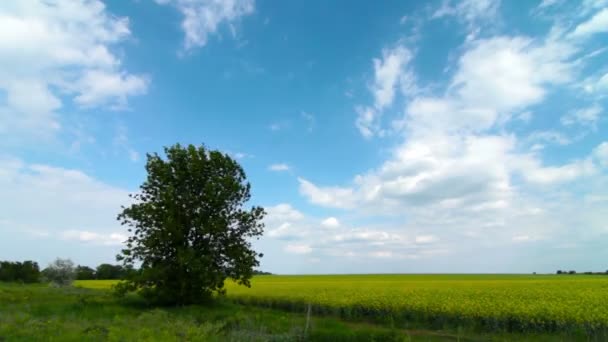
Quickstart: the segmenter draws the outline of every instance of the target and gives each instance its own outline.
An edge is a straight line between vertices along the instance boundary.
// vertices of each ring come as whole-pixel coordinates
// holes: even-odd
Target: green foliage
[[[37,263],[33,261],[16,262],[4,261],[0,261],[0,281],[8,282],[12,282],[35,283],[40,281],[40,272],[39,267]]]
[[[92,280],[96,279],[95,270],[87,266],[83,266],[79,265],[76,268],[76,280]]]
[[[126,275],[125,269],[121,265],[101,264],[96,268],[95,277],[96,279],[105,280],[112,280],[121,279]]]
[[[123,261],[126,266],[141,263],[140,269],[130,274],[121,290],[137,288],[145,297],[160,303],[171,304],[186,304],[203,302],[211,298],[213,293],[224,293],[224,282],[228,277],[240,284],[249,286],[254,267],[258,266],[261,255],[252,250],[250,239],[259,237],[263,231],[262,219],[265,213],[262,207],[243,208],[250,198],[250,185],[241,166],[226,154],[191,145],[183,147],[178,144],[165,149],[166,160],[157,154],[147,155],[147,179],[140,187],[141,192],[132,196],[135,202],[121,212],[118,217],[122,224],[128,226],[131,235],[127,241],[127,246],[117,258]]]
[[[55,261],[48,265],[48,267],[43,270],[42,273],[44,280],[52,283],[57,286],[70,286],[76,277],[76,269],[73,262],[69,259],[63,259],[57,258]]]

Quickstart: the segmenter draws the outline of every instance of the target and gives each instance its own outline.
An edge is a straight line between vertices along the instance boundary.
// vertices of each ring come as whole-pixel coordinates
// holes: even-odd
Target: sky
[[[115,218],[145,178],[146,153],[160,152],[172,143],[199,144],[228,153],[242,165],[252,186],[251,204],[266,208],[265,234],[253,247],[264,254],[260,269],[276,273],[508,273],[553,272],[558,269],[605,271],[608,265],[608,0],[501,1],[497,0],[430,1],[106,0],[19,0],[0,3],[0,260],[36,260],[43,266],[59,256],[90,267],[114,259],[128,233]]]

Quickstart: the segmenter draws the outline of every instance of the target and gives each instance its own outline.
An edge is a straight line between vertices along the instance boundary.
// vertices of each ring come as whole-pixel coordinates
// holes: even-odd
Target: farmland
[[[336,317],[353,322],[368,322],[408,329],[422,328],[440,330],[452,330],[465,329],[478,332],[501,332],[529,334],[564,334],[604,339],[608,330],[608,312],[601,303],[608,302],[608,277],[579,275],[574,276],[536,275],[343,275],[339,276],[254,276],[251,289],[228,283],[228,300],[242,304],[302,313],[310,303],[313,315]],[[112,282],[85,282],[77,284],[85,287],[108,288]]]

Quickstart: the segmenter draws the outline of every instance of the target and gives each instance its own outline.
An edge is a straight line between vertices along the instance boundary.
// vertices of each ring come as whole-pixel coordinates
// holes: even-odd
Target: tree
[[[97,267],[96,272],[96,279],[113,280],[117,279],[121,279],[125,273],[123,267],[120,265],[102,264]]]
[[[130,273],[125,281],[118,286],[118,293],[139,289],[144,296],[154,301],[166,304],[186,304],[203,302],[211,298],[214,293],[225,294],[224,283],[227,277],[242,285],[249,286],[254,267],[259,266],[258,258],[263,256],[253,251],[250,240],[261,236],[264,226],[262,220],[265,214],[263,208],[254,206],[248,209],[244,208],[250,197],[250,185],[241,166],[227,155],[220,152],[190,145],[185,148],[178,144],[164,149],[165,159],[157,154],[147,154],[147,178],[140,188],[140,193],[131,195],[135,203],[123,209],[118,218],[131,234],[126,243],[126,247],[117,257],[127,267],[140,262],[140,270]]]
[[[18,271],[18,279],[26,283],[35,283],[40,281],[40,270],[37,262],[27,260],[22,263],[19,263],[20,267]]]
[[[40,272],[39,267],[37,263],[33,261],[16,262],[4,261],[0,261],[0,281],[12,282],[34,283],[40,281]]]
[[[12,282],[15,281],[16,277],[16,270],[15,263],[7,261],[4,261],[0,262],[0,281],[8,282]]]
[[[47,267],[47,268],[42,271],[43,275],[46,280],[58,286],[67,286],[71,285],[76,275],[76,271],[73,262],[69,259],[62,259],[58,258]]]
[[[95,270],[91,268],[91,267],[78,265],[76,268],[76,279],[79,280],[91,280],[96,279]]]

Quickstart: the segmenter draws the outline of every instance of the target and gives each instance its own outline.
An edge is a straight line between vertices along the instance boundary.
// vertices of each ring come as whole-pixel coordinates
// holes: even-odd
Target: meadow
[[[93,281],[83,284],[107,289],[89,289],[80,287],[52,287],[46,284],[12,284],[0,282],[0,341],[163,341],[366,341],[438,341],[455,340],[449,336],[432,332],[408,332],[382,327],[362,325],[354,326],[333,318],[315,318],[307,319],[306,315],[252,307],[248,307],[221,300],[207,306],[150,307],[136,295],[117,300],[107,288],[112,281]]]
[[[344,321],[375,324],[381,326],[413,331],[420,329],[455,332],[468,336],[485,333],[496,334],[521,334],[517,336],[553,336],[554,338],[608,340],[608,311],[603,304],[608,302],[608,277],[599,275],[385,275],[283,276],[254,276],[251,289],[228,283],[227,300],[249,307],[259,307],[303,314],[310,306],[312,317],[333,317]],[[113,281],[80,281],[78,286],[102,289],[111,287]]]

